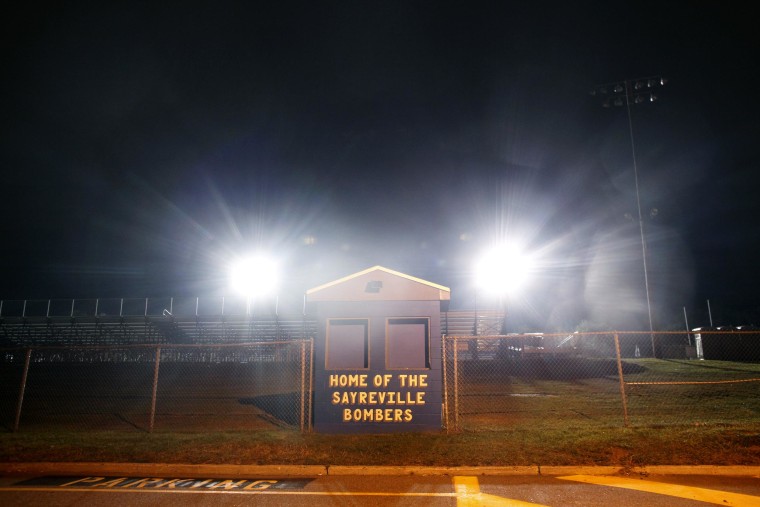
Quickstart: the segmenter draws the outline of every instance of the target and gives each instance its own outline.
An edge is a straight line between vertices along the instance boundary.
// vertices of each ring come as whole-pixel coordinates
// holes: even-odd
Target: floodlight
[[[275,260],[265,255],[259,254],[248,257],[242,258],[233,263],[230,269],[230,287],[239,294],[246,296],[250,298],[270,294],[275,290],[279,281],[278,265]]]
[[[476,283],[478,287],[491,294],[509,295],[519,289],[527,281],[534,267],[534,262],[532,258],[513,245],[501,245],[486,253],[480,260],[476,266]]]

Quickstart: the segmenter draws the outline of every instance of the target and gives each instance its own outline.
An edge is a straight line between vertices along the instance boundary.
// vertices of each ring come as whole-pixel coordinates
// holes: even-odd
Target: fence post
[[[615,331],[614,338],[617,366],[619,378],[619,382],[622,402],[623,406],[624,422],[624,426],[627,427],[629,426],[628,412],[627,407],[627,402],[621,357],[620,347],[619,340],[619,335]]]
[[[24,397],[31,357],[32,349],[30,347],[26,350],[24,367],[18,395],[16,411],[13,429],[13,432],[17,432],[19,427],[23,401]]]
[[[307,390],[308,397],[308,401],[307,406],[308,410],[307,415],[307,426],[309,433],[312,429],[312,421],[311,416],[313,412],[312,402],[313,398],[313,382],[314,374],[313,370],[314,360],[314,343],[313,338],[309,338],[309,363],[308,392]]]
[[[300,429],[302,433],[304,431],[305,423],[305,404],[306,366],[305,364],[306,356],[305,352],[306,342],[302,340],[301,344],[300,351],[301,378],[300,401]]]
[[[447,364],[446,341],[446,335],[444,334],[441,339],[442,343],[442,358],[443,392],[443,412],[444,426],[448,434],[449,428],[448,394],[447,371]]]
[[[157,346],[156,348],[154,366],[154,371],[152,389],[151,409],[150,414],[149,428],[149,432],[152,433],[154,428],[155,413],[157,393],[157,388],[159,372],[160,361],[161,347]]]
[[[458,404],[459,400],[458,391],[458,345],[456,337],[453,340],[453,370],[454,406],[454,426],[455,430],[459,430],[459,411]]]

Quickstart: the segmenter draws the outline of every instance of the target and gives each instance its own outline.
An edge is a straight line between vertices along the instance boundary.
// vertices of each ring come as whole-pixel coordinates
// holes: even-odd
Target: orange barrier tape
[[[710,384],[723,384],[736,383],[753,382],[760,381],[760,378],[753,378],[749,379],[734,380],[716,381],[671,381],[649,382],[625,382],[626,385],[687,385]]]

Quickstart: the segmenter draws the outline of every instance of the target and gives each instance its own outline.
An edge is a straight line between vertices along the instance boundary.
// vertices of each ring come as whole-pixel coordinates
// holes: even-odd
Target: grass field
[[[515,367],[483,362],[461,370],[458,405],[461,431],[450,434],[340,435],[303,434],[287,420],[296,403],[297,372],[279,368],[264,373],[254,365],[165,364],[158,393],[156,432],[146,433],[151,380],[150,365],[78,365],[76,369],[46,370],[45,376],[31,377],[20,432],[10,433],[14,389],[8,389],[3,408],[5,431],[0,433],[0,461],[119,461],[195,463],[395,465],[549,465],[760,464],[760,381],[760,363],[638,359],[627,360],[624,368],[630,425],[625,428],[619,379],[607,360],[545,364],[540,368]],[[17,372],[6,370],[9,382],[18,377]],[[672,384],[668,382],[709,382],[698,384]]]
[[[72,461],[77,462],[150,462],[173,463],[394,465],[484,466],[537,465],[602,465],[635,466],[666,464],[760,465],[760,431],[757,424],[674,426],[662,428],[585,427],[573,425],[551,428],[522,428],[452,434],[336,435],[305,434],[283,429],[248,432],[159,432],[155,433],[38,431],[0,434],[0,462]]]
[[[760,424],[760,363],[647,359],[626,359],[623,364],[626,399],[625,408],[616,366],[608,359],[568,358],[553,360],[536,358],[533,367],[526,367],[524,361],[517,369],[514,364],[494,362],[465,363],[458,371],[458,427],[467,431],[483,431],[507,429],[523,426],[546,429],[564,425],[601,426],[624,426],[626,409],[630,426],[638,427],[692,424]],[[454,397],[449,396],[449,404],[453,407]]]

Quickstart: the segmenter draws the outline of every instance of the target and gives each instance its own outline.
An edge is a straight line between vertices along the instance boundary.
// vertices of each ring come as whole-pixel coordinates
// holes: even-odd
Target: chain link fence
[[[190,431],[267,429],[274,425],[308,431],[310,427],[313,345],[311,340],[188,345],[50,346],[0,349],[0,406],[3,417],[0,423],[11,431],[60,429],[81,430]]]
[[[48,429],[154,431],[253,430],[279,426],[309,431],[312,411],[313,344],[316,322],[301,316],[239,314],[247,309],[224,299],[208,309],[198,298],[186,301],[102,300],[66,302],[5,302],[0,329],[0,425],[11,431]],[[498,335],[502,314],[454,312],[442,315],[444,378],[443,426],[450,431],[519,428],[527,431],[588,426],[643,426],[760,423],[760,331],[751,328],[699,329],[688,332],[622,332]]]
[[[508,427],[530,429],[631,425],[645,426],[676,424],[720,424],[732,422],[760,422],[760,397],[756,394],[760,381],[760,332],[733,330],[671,333],[624,332],[466,336],[443,336],[444,382],[444,426],[451,431],[465,430],[478,431]]]

